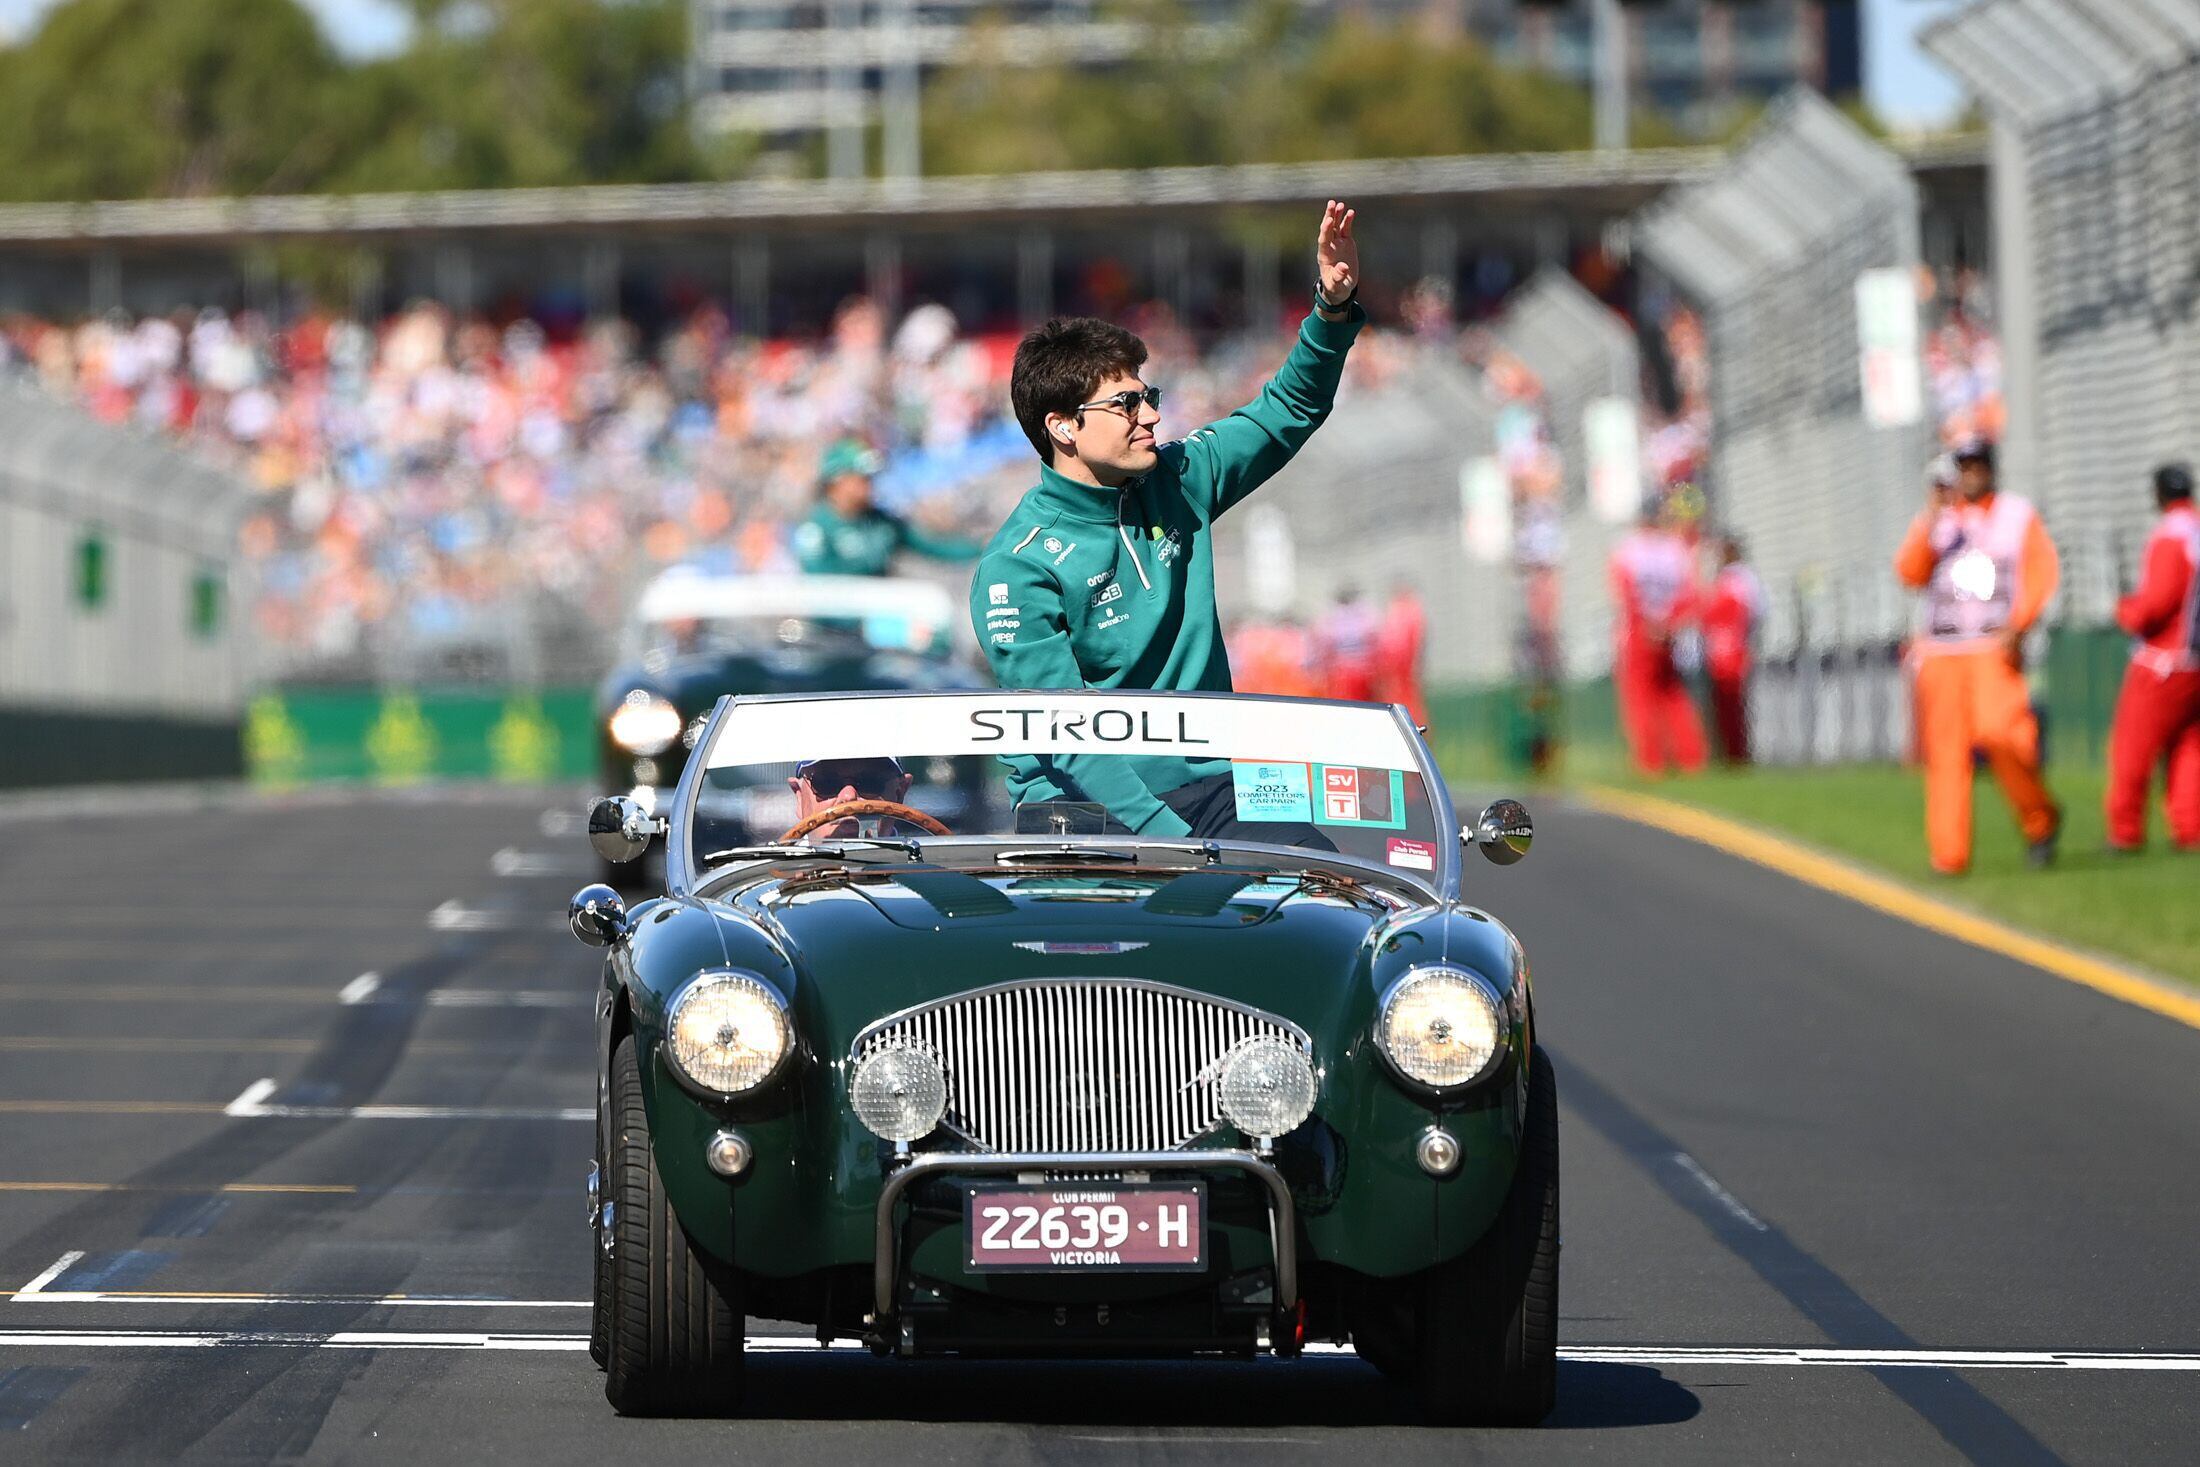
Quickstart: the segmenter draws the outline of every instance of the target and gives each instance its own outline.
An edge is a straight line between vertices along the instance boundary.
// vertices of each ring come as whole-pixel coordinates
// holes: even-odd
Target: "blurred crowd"
[[[68,324],[27,317],[0,318],[0,370],[28,375],[102,419],[178,433],[235,466],[259,492],[242,528],[245,597],[257,641],[284,672],[359,664],[363,649],[399,638],[429,640],[546,600],[595,627],[615,623],[647,570],[682,560],[747,572],[794,569],[798,528],[814,508],[826,450],[851,439],[877,450],[876,503],[933,530],[982,540],[1029,479],[1028,447],[1007,413],[1014,330],[966,331],[944,305],[923,303],[896,320],[856,296],[814,337],[748,338],[713,306],[696,307],[648,335],[624,319],[546,324],[526,316],[462,315],[422,302],[370,322],[316,311],[285,320],[212,309],[139,317],[111,314]],[[1479,265],[1458,283],[1430,278],[1395,296],[1349,357],[1344,395],[1382,390],[1437,353],[1473,371],[1491,404],[1525,614],[1517,625],[1516,668],[1528,683],[1557,679],[1565,475],[1539,381],[1485,324],[1510,281]],[[1683,301],[1653,294],[1641,300],[1643,489],[1698,512],[1712,424],[1705,323]],[[1234,335],[1194,329],[1158,303],[1126,303],[1109,313],[1144,338],[1169,387],[1164,429],[1180,433],[1246,402],[1276,364],[1294,320]],[[1946,441],[1999,436],[2000,362],[1984,285],[1973,271],[1921,276],[1929,390]],[[1252,660],[1296,688],[1337,662],[1312,625],[1247,623]],[[1583,284],[1611,301],[1629,294],[1599,253],[1574,263]]]
[[[103,419],[182,434],[236,467],[260,493],[241,531],[258,639],[307,660],[342,661],[379,627],[425,637],[537,595],[560,599],[591,619],[616,619],[641,566],[695,558],[750,570],[792,568],[788,534],[810,509],[823,447],[853,434],[892,456],[879,497],[912,502],[1029,451],[1001,420],[1013,338],[966,338],[942,307],[921,307],[894,324],[860,298],[845,305],[821,340],[739,338],[715,309],[698,309],[646,344],[630,323],[609,319],[556,335],[529,318],[494,321],[423,302],[371,323],[315,312],[285,323],[215,309],[135,318],[111,314],[68,326],[22,317],[0,320],[0,366],[27,374]]]

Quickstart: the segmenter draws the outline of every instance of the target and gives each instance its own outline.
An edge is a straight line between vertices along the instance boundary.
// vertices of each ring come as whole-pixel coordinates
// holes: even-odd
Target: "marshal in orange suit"
[[[1913,523],[1894,561],[1902,582],[1923,592],[1925,615],[1917,646],[1916,712],[1926,788],[1926,833],[1932,867],[1944,875],[1962,874],[1971,863],[1973,751],[1983,752],[2017,818],[2035,867],[2052,863],[2062,815],[2042,780],[2037,726],[2022,669],[2022,640],[2057,587],[2058,555],[2033,506],[2017,495],[1997,492],[1992,446],[1972,441],[1957,451],[1954,493],[1936,488],[1933,501]]]

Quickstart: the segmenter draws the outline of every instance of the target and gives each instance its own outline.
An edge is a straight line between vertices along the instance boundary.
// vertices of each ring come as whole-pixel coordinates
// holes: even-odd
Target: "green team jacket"
[[[854,518],[844,517],[828,503],[823,503],[794,531],[793,542],[802,572],[814,574],[885,576],[895,551],[903,548],[938,559],[968,560],[979,554],[979,544],[958,538],[933,535],[912,524],[874,507]]]
[[[973,580],[970,604],[973,626],[999,684],[1005,688],[1122,688],[1228,692],[1231,675],[1215,601],[1211,524],[1284,466],[1329,415],[1347,351],[1366,318],[1356,304],[1343,322],[1308,315],[1289,357],[1253,403],[1177,441],[1160,444],[1156,468],[1115,492],[1065,477],[1049,465],[984,549]],[[1096,801],[1139,833],[1181,837],[1189,828],[1158,794],[1229,767],[1227,761],[1156,756],[1008,756],[1010,791],[1017,802],[1058,797]]]

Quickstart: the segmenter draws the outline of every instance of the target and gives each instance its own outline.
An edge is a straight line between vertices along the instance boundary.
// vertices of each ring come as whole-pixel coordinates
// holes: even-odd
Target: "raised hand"
[[[1353,230],[1356,212],[1340,201],[1330,200],[1326,205],[1317,240],[1317,261],[1319,289],[1325,303],[1334,302],[1338,308],[1351,298],[1359,282],[1359,253]]]

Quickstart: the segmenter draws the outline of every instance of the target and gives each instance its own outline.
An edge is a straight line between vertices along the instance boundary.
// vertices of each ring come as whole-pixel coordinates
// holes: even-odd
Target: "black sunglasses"
[[[1141,389],[1127,389],[1096,401],[1078,405],[1076,410],[1080,413],[1094,409],[1106,408],[1124,413],[1128,417],[1135,417],[1139,404],[1143,404],[1158,409],[1163,395],[1162,388],[1155,386],[1148,386]]]

